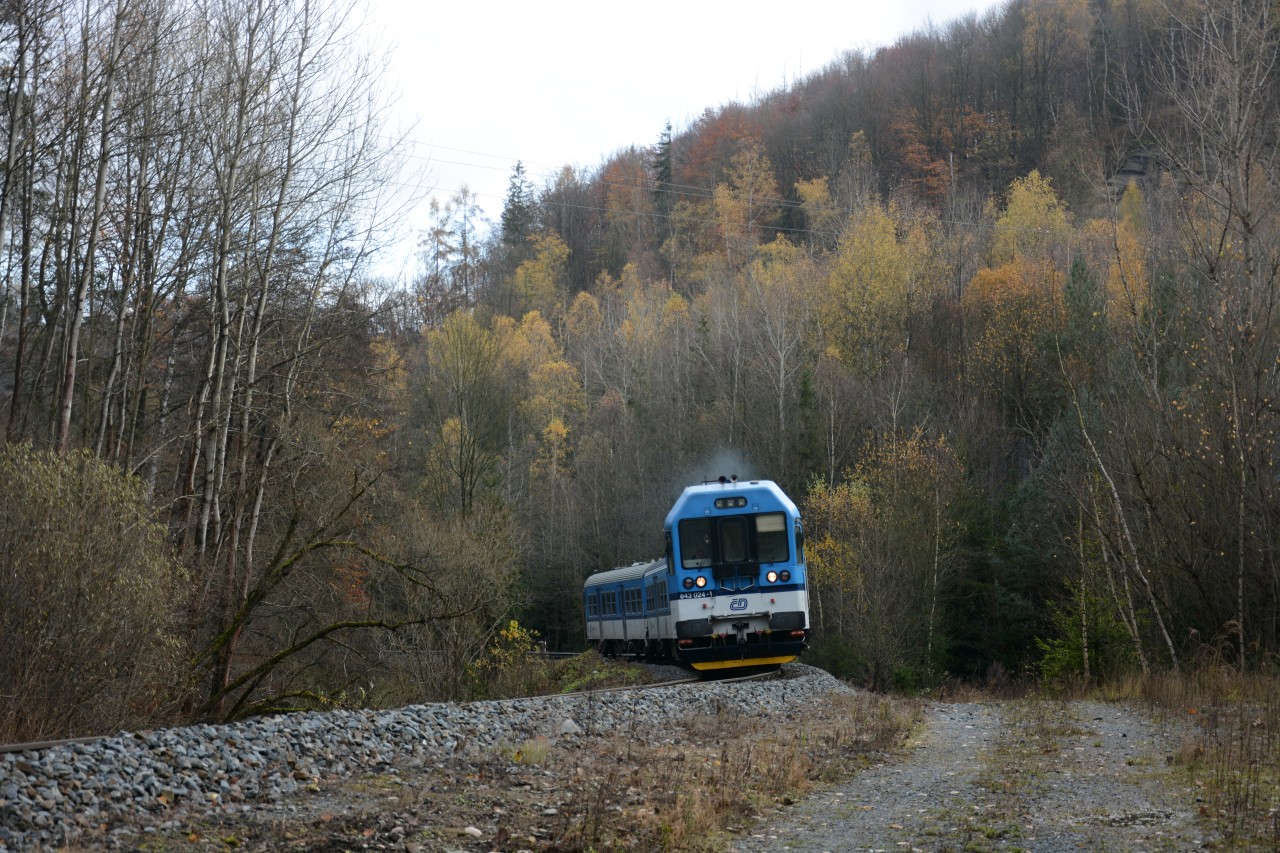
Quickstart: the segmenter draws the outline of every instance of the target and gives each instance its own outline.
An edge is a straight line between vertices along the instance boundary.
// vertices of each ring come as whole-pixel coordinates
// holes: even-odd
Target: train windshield
[[[786,561],[789,555],[788,548],[786,518],[783,513],[770,513],[756,516],[756,524],[758,561],[763,563]]]
[[[695,518],[679,521],[679,530],[681,563],[684,568],[699,568],[711,565],[711,518]]]
[[[679,523],[679,538],[681,566],[686,569],[696,569],[713,565],[785,562],[789,556],[787,521],[784,513],[763,513],[765,514],[683,519]]]
[[[720,562],[729,563],[740,563],[749,561],[747,519],[743,517],[732,517],[719,519]]]

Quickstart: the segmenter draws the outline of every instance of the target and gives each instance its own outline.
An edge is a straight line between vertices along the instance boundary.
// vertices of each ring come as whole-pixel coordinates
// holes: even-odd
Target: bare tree
[[[1154,91],[1151,104],[1138,98],[1139,87],[1130,87],[1129,113],[1139,133],[1156,141],[1159,155],[1180,187],[1178,220],[1193,311],[1170,326],[1159,344],[1179,357],[1183,369],[1152,375],[1143,392],[1147,404],[1170,415],[1157,441],[1182,460],[1205,498],[1206,518],[1193,531],[1175,521],[1177,506],[1150,507],[1179,538],[1188,537],[1191,551],[1213,556],[1205,563],[1193,556],[1187,564],[1187,577],[1196,584],[1203,565],[1221,565],[1218,554],[1231,560],[1234,579],[1230,618],[1220,612],[1218,629],[1228,629],[1234,637],[1239,665],[1244,666],[1250,641],[1274,643],[1277,576],[1268,535],[1280,520],[1274,478],[1266,474],[1274,462],[1273,438],[1280,426],[1273,403],[1280,389],[1274,356],[1280,333],[1280,223],[1274,201],[1280,191],[1280,174],[1272,129],[1280,118],[1280,24],[1273,4],[1248,0],[1188,0],[1164,5],[1171,26],[1159,33],[1164,48],[1151,73]],[[1220,600],[1221,584],[1212,584],[1211,600]]]

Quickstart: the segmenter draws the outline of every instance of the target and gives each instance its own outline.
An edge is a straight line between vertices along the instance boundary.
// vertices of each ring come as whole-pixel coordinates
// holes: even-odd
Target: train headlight
[[[705,576],[699,575],[696,579],[696,583],[697,587],[702,588],[706,586],[707,581]]]
[[[779,578],[778,572],[770,570],[766,576],[767,581],[771,583],[776,583]]]
[[[689,577],[684,578],[682,585],[686,589],[692,589],[694,585],[693,579]]]
[[[780,577],[781,582],[788,582],[791,578],[791,574],[789,570],[781,570]]]

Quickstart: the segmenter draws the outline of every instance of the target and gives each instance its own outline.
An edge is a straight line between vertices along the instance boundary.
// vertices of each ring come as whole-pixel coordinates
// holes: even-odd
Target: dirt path
[[[925,724],[905,756],[870,768],[847,783],[822,789],[803,802],[766,818],[729,848],[734,853],[751,853],[885,850],[970,851],[992,850],[1075,851],[1181,850],[1201,846],[1191,810],[1195,795],[1179,790],[1165,758],[1178,746],[1178,737],[1167,728],[1121,706],[1100,703],[1008,702],[1000,704],[934,704],[928,708]]]

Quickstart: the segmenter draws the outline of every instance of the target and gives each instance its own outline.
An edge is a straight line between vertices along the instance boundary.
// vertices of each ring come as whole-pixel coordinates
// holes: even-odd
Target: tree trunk
[[[99,147],[99,158],[93,205],[83,266],[75,284],[74,294],[67,308],[68,325],[67,340],[62,382],[62,394],[55,446],[59,453],[65,454],[68,449],[77,369],[79,342],[85,302],[95,271],[95,262],[99,231],[106,198],[106,181],[113,140],[112,125],[117,65],[121,49],[125,9],[122,5],[116,7],[109,50],[105,70],[105,91],[101,115],[102,128]]]

